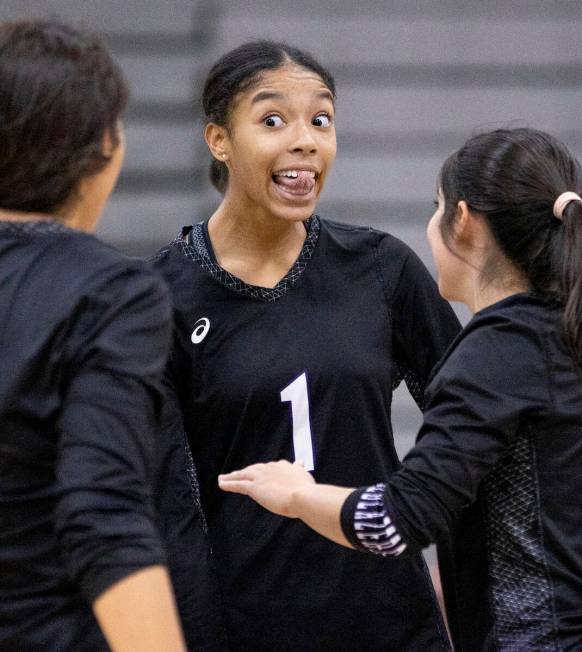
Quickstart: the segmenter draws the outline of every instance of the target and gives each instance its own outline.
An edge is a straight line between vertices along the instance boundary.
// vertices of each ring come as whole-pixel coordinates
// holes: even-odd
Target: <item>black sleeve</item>
[[[453,522],[464,508],[474,502],[481,482],[508,451],[523,419],[535,417],[548,407],[550,396],[542,342],[533,330],[517,330],[502,322],[473,333],[462,340],[432,381],[427,391],[427,403],[417,444],[403,460],[403,466],[385,483],[383,507],[409,552],[425,547],[449,531]],[[362,548],[354,530],[357,505],[365,488],[361,488],[348,497],[342,509],[341,518],[343,531],[354,546]]]
[[[449,303],[440,296],[436,283],[416,254],[402,243],[395,250],[393,238],[387,239],[380,245],[379,254],[383,278],[392,310],[393,336],[393,356],[400,376],[405,379],[412,396],[419,405],[423,407],[423,396],[432,368],[438,362],[460,331],[460,325]]]
[[[68,351],[69,382],[65,389],[64,404],[59,422],[60,433],[57,485],[56,529],[71,577],[79,584],[86,599],[92,602],[106,589],[129,574],[148,566],[165,563],[165,557],[155,524],[151,492],[153,446],[159,425],[161,408],[161,377],[166,361],[170,342],[171,314],[165,286],[144,265],[125,263],[110,267],[94,277],[72,326]]]
[[[508,451],[514,440],[522,420],[538,416],[549,407],[550,395],[542,340],[533,330],[506,324],[501,320],[472,333],[462,340],[437,374],[427,391],[427,402],[417,444],[403,460],[403,467],[388,480],[385,492],[386,505],[403,539],[410,547],[421,548],[437,540],[450,529],[453,522],[464,508],[474,502],[481,482]]]

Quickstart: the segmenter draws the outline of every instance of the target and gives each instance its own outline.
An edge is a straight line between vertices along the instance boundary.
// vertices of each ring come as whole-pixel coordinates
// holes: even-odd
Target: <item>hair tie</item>
[[[553,207],[553,214],[557,219],[562,220],[563,218],[563,213],[567,205],[572,201],[582,201],[582,198],[578,194],[574,192],[569,191],[561,194],[558,197],[555,201]]]

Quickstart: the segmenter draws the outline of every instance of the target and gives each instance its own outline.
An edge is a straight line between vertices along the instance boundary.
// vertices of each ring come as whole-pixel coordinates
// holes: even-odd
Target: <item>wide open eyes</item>
[[[315,117],[312,122],[313,126],[321,127],[325,128],[331,126],[332,122],[331,118],[328,114],[320,114]]]
[[[312,121],[312,124],[317,127],[324,128],[330,127],[332,124],[332,120],[331,116],[326,113],[322,113],[314,117]],[[263,120],[263,124],[270,128],[278,128],[284,126],[284,120],[280,116],[275,114],[267,115]]]
[[[267,127],[274,128],[281,127],[284,123],[281,117],[273,114],[268,116],[264,118],[263,122]]]

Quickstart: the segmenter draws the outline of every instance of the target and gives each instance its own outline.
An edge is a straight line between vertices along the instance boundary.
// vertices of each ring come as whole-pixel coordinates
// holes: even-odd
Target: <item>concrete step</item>
[[[158,54],[137,54],[125,53],[115,57],[128,80],[131,90],[131,103],[137,103],[167,101],[178,102],[190,102],[194,105],[194,97],[200,94],[199,83],[203,64],[197,54],[172,54],[168,55]]]
[[[385,65],[422,63],[445,65],[453,63],[474,64],[500,64],[505,63],[535,65],[541,64],[582,62],[581,20],[559,19],[526,20],[522,19],[504,20],[499,16],[477,20],[470,18],[464,10],[457,15],[444,19],[393,17],[388,9],[383,14],[329,15],[317,14],[306,20],[305,15],[298,11],[292,16],[252,11],[252,1],[244,15],[230,10],[221,18],[213,51],[218,55],[247,40],[263,38],[286,42],[311,52],[327,66],[336,67],[355,62],[361,65]]]
[[[441,0],[437,2],[433,0],[389,0],[358,0],[358,2],[343,2],[336,0],[319,0],[315,3],[311,0],[295,0],[291,3],[277,3],[275,12],[272,0],[246,0],[242,2],[222,2],[222,13],[244,17],[265,15],[270,17],[274,22],[298,16],[304,16],[306,23],[321,16],[331,20],[344,20],[354,16],[371,16],[377,19],[388,17],[414,19],[443,19],[462,20],[466,18],[476,19],[521,20],[526,21],[542,19],[565,19],[580,20],[580,12],[578,0],[513,0],[509,3],[505,0]]]
[[[134,124],[129,121],[125,128],[126,134],[127,150],[124,169],[133,171],[150,170],[156,170],[165,171],[170,170],[193,169],[194,165],[194,142],[200,135],[196,131],[194,124],[190,125],[160,125]]]
[[[524,88],[474,88],[470,89],[454,88],[374,88],[371,84],[367,87],[339,87],[336,121],[338,131],[371,133],[439,131],[456,132],[464,139],[474,131],[505,126],[511,121],[518,121],[553,132],[580,129],[579,115],[582,104],[582,88],[556,90]]]
[[[144,192],[138,195],[116,193],[110,199],[98,228],[98,235],[107,241],[132,254],[151,255],[168,242],[174,239],[183,225],[191,223],[197,214],[198,199],[196,193],[166,193]]]
[[[86,28],[92,31],[129,34],[150,33],[162,33],[170,35],[186,34],[192,31],[195,13],[201,0],[166,0],[162,3],[157,0],[102,0],[94,2],[87,0],[2,0],[2,19],[16,19],[36,17],[57,17],[63,20]]]

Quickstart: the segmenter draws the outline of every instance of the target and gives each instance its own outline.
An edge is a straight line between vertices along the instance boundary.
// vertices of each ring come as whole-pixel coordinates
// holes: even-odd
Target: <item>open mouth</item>
[[[305,198],[309,196],[314,192],[316,184],[316,179],[318,175],[315,171],[310,170],[292,169],[287,169],[278,171],[272,175],[273,181],[279,190],[286,195],[291,195]]]

